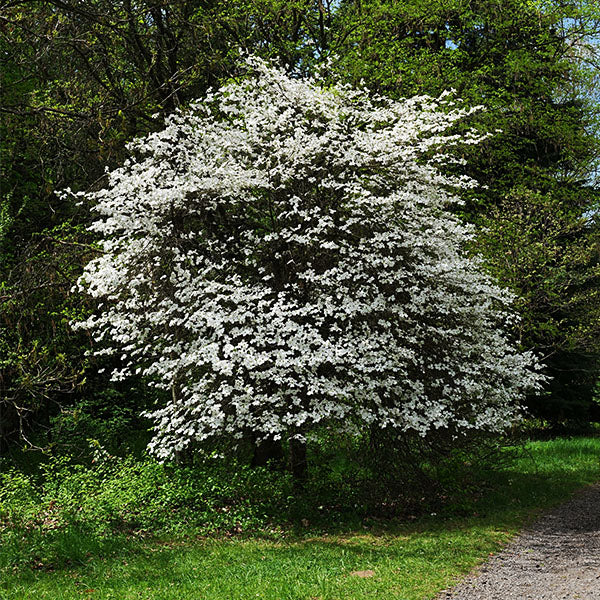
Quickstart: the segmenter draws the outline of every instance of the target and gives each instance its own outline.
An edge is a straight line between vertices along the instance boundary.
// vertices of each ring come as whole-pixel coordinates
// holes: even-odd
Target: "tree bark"
[[[254,441],[254,451],[251,463],[251,467],[258,467],[271,466],[276,468],[281,466],[283,462],[283,449],[281,440],[276,440],[272,438],[268,438],[260,442]]]
[[[307,452],[306,442],[293,438],[291,438],[289,442],[290,452],[290,464],[293,480],[294,489],[301,490],[304,488],[308,475]]]

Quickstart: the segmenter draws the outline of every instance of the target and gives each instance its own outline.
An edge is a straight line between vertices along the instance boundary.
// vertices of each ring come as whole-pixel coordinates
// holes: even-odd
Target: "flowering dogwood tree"
[[[169,402],[150,413],[157,426],[151,448],[159,457],[168,457],[195,441],[219,434],[241,437],[250,433],[260,440],[285,438],[301,440],[319,423],[352,431],[369,426],[425,434],[438,428],[500,430],[515,418],[518,400],[540,380],[534,356],[517,350],[504,332],[511,319],[509,294],[498,287],[462,249],[472,232],[446,210],[456,199],[449,190],[473,186],[467,178],[442,176],[436,165],[447,159],[431,151],[457,143],[477,143],[476,135],[452,136],[443,132],[469,112],[439,105],[449,100],[422,97],[396,102],[341,86],[326,88],[315,80],[297,80],[257,59],[249,59],[249,75],[238,83],[231,83],[168,119],[164,130],[131,143],[132,160],[110,174],[106,189],[88,194],[99,217],[92,227],[101,237],[102,255],[89,263],[79,285],[101,301],[99,313],[81,324],[106,344],[100,352],[121,354],[121,366],[111,374],[115,381],[133,373],[146,375],[157,387],[172,391]]]

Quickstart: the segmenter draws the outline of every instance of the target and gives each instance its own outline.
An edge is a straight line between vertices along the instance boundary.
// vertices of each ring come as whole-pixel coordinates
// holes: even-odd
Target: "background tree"
[[[331,18],[322,3],[304,1],[284,2],[277,0],[237,2],[178,0],[171,2],[160,0],[92,0],[87,3],[51,0],[34,1],[8,1],[1,7],[0,28],[2,87],[4,195],[3,222],[23,231],[23,235],[54,223],[73,209],[69,203],[63,206],[53,191],[66,187],[81,188],[89,185],[110,168],[122,162],[125,142],[156,127],[152,114],[166,115],[235,73],[234,64],[241,50],[277,57],[285,64],[306,70],[322,52],[318,45],[328,43],[319,34]]]
[[[475,115],[468,125],[496,133],[474,150],[462,150],[471,176],[485,186],[474,191],[462,214],[481,228],[476,250],[484,254],[493,273],[518,294],[523,318],[519,333],[523,345],[541,353],[553,382],[548,387],[553,396],[534,396],[528,402],[535,415],[555,420],[590,418],[594,412],[594,386],[599,377],[599,264],[598,195],[595,176],[598,155],[595,41],[599,31],[600,18],[594,3],[532,2],[522,0],[426,2],[415,0],[407,2],[344,1],[337,17],[351,33],[337,63],[337,71],[355,84],[362,80],[371,88],[397,98],[419,93],[435,94],[451,86],[470,104],[483,103],[487,110]]]

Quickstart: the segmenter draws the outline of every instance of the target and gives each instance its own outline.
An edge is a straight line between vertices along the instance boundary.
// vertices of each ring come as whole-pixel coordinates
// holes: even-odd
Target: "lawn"
[[[305,531],[284,533],[269,539],[263,536],[221,538],[182,536],[159,540],[128,540],[109,552],[93,554],[75,564],[62,568],[7,568],[1,573],[0,596],[1,600],[36,599],[62,600],[75,599],[229,600],[257,598],[273,600],[342,600],[378,599],[413,600],[430,598],[496,551],[538,512],[568,498],[579,487],[600,480],[600,438],[575,438],[531,443],[509,467],[494,475],[486,493],[474,499],[440,508],[439,512],[401,521],[368,520],[350,529],[331,522],[331,528],[317,530],[305,522]]]

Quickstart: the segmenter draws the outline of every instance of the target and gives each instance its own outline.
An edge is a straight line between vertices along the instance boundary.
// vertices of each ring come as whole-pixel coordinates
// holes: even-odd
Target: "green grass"
[[[225,539],[182,537],[157,541],[122,538],[118,547],[106,547],[85,557],[76,566],[54,570],[22,568],[5,569],[1,574],[0,593],[1,600],[34,599],[64,600],[75,599],[229,600],[259,598],[267,600],[303,599],[338,600],[386,599],[411,600],[430,598],[501,547],[520,528],[539,511],[566,499],[577,488],[600,479],[600,439],[577,439],[530,443],[526,451],[508,468],[494,475],[487,483],[488,491],[473,499],[467,497],[450,504],[435,514],[404,522],[366,520],[362,525],[349,529],[338,523],[316,531],[309,522],[304,533],[291,533],[270,540],[258,537]],[[372,569],[373,577],[363,578],[351,573]],[[76,534],[69,543],[78,543]]]

